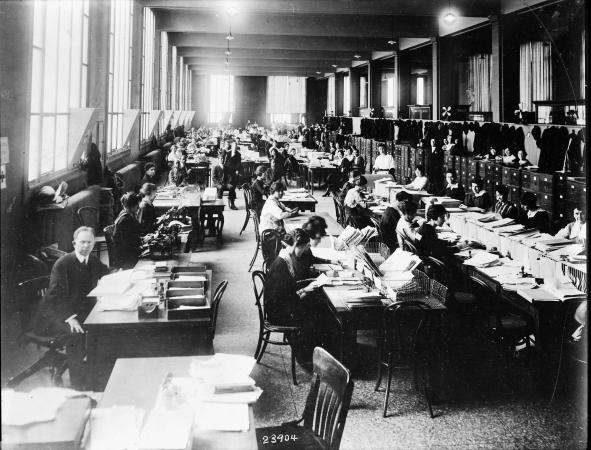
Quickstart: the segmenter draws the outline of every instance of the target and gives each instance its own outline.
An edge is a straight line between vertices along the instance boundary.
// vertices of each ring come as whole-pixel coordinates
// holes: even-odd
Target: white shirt
[[[415,190],[424,190],[428,183],[428,180],[426,176],[422,176],[420,177],[416,177],[410,184],[406,186],[408,189]]]
[[[394,160],[392,156],[392,155],[385,154],[381,154],[377,156],[377,157],[374,164],[374,170],[386,170],[386,171],[395,167]]]
[[[89,256],[84,256],[79,253],[75,251],[76,258],[77,258],[79,262],[83,264],[87,264]]]
[[[358,205],[365,207],[366,205],[360,192],[360,186],[355,187],[350,189],[345,196],[344,205],[350,208],[354,208]]]
[[[289,215],[287,208],[275,197],[271,196],[266,201],[261,211],[260,229],[260,233],[267,229],[275,229],[279,230],[284,228],[283,219]]]

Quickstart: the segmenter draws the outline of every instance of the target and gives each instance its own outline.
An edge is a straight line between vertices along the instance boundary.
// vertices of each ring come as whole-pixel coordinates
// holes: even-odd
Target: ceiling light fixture
[[[231,32],[230,30],[230,33],[226,36],[226,40],[231,41],[235,38],[234,37]]]
[[[456,19],[456,15],[451,11],[451,0],[449,0],[448,3],[448,10],[447,14],[443,17],[443,20],[449,25],[453,24],[454,23]]]
[[[390,45],[395,45],[396,43],[396,41],[392,39],[386,42]]]
[[[360,59],[361,57],[361,55],[357,54],[355,54],[354,57],[356,59]]]
[[[333,64],[331,65],[333,68],[337,68],[338,67],[337,64]]]
[[[322,73],[320,71],[316,71],[316,74],[320,75]]]
[[[236,8],[232,6],[228,8],[227,9],[226,11],[229,16],[232,17],[236,16],[239,12],[240,11]]]

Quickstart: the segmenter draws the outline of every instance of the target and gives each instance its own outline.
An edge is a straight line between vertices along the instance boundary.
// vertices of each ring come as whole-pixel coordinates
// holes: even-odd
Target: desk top
[[[125,326],[130,324],[148,326],[161,326],[164,324],[189,321],[199,323],[208,323],[210,319],[206,317],[201,317],[193,319],[169,320],[165,314],[157,318],[151,319],[139,319],[137,310],[129,311],[99,311],[96,304],[84,322],[84,327],[117,326]],[[167,261],[169,268],[176,266],[187,266],[203,264],[203,262],[196,263],[192,263],[190,254],[179,253],[176,259]],[[207,284],[206,299],[208,308],[212,299],[212,291],[213,273],[211,269],[206,270]],[[141,260],[136,264],[135,268],[153,264],[153,261]]]
[[[147,412],[154,406],[161,382],[169,371],[175,376],[183,377],[189,375],[190,364],[193,359],[209,359],[208,355],[187,357],[133,358],[122,358],[117,360],[112,372],[100,403],[98,407],[105,408],[120,405],[133,405]],[[249,410],[250,430],[245,432],[195,431],[193,447],[200,450],[213,449],[257,449],[253,409],[250,405]]]
[[[78,448],[81,441],[85,426],[90,412],[91,404],[90,398],[69,398],[59,409],[55,420],[47,422],[30,424],[25,426],[2,426],[2,447],[7,448],[18,445],[18,448],[33,448],[46,447],[41,444],[53,444],[57,448]]]
[[[284,219],[284,224],[287,231],[291,231],[295,229],[300,227],[309,220],[310,217],[315,216],[319,216],[324,218],[327,224],[327,235],[337,236],[341,234],[344,229],[341,225],[326,212],[307,212],[303,213],[299,213],[297,216],[290,218]]]

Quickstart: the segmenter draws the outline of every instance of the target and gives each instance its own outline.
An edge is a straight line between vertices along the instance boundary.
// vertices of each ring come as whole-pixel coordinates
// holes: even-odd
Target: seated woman
[[[310,239],[307,233],[301,229],[297,229],[286,235],[283,242],[285,246],[271,265],[268,271],[264,289],[264,300],[266,313],[270,323],[278,325],[303,325],[312,318],[307,314],[306,305],[302,300],[315,289],[307,287],[298,290],[297,277],[297,267],[301,264],[300,259],[310,248]]]
[[[407,242],[416,246],[417,242],[420,238],[417,232],[418,224],[414,221],[418,207],[414,201],[410,200],[405,200],[400,203],[399,208],[402,215],[396,226],[396,233],[399,247],[404,250],[409,250],[405,244]]]
[[[265,203],[265,196],[267,196],[267,189],[265,185],[264,178],[266,170],[264,166],[258,166],[255,170],[254,174],[256,179],[251,183],[252,201],[252,206],[257,213],[260,218],[262,209]]]
[[[352,163],[348,159],[343,157],[342,151],[335,152],[335,159],[339,161],[339,165],[337,169],[331,172],[327,177],[325,185],[326,191],[323,195],[323,197],[327,197],[336,192],[341,188],[345,180],[351,169]]]
[[[310,267],[314,264],[328,264],[334,262],[332,261],[314,256],[310,247],[317,247],[326,233],[327,225],[325,219],[320,216],[311,216],[308,220],[302,227],[303,230],[307,232],[310,238],[310,246],[301,256],[299,259],[299,263],[296,268],[296,279],[301,280],[317,276],[318,274]]]
[[[525,211],[525,215],[522,219],[522,223],[527,229],[534,228],[543,233],[548,233],[550,230],[550,220],[548,212],[537,205],[537,196],[532,192],[524,192],[521,197],[521,201],[520,202]]]
[[[185,166],[184,161],[179,161],[175,161],[173,166],[169,172],[168,177],[168,184],[171,185],[182,186],[185,182],[186,174],[186,170]]]
[[[527,159],[526,152],[523,150],[519,150],[517,154],[517,158],[516,165],[520,168],[525,168],[530,166],[533,164]]]
[[[380,222],[380,234],[383,240],[384,244],[386,244],[391,252],[394,252],[398,245],[396,234],[396,229],[398,222],[403,214],[400,210],[400,205],[403,201],[412,200],[412,196],[408,193],[404,191],[398,191],[395,196],[396,202],[394,206],[387,207],[382,216]]]
[[[583,243],[586,239],[586,215],[582,207],[578,207],[573,210],[574,221],[568,224],[558,232],[555,236],[559,238],[569,239],[574,240],[578,243]]]
[[[471,188],[471,193],[467,194],[464,202],[466,207],[474,207],[479,208],[485,211],[489,211],[492,207],[492,201],[490,196],[487,192],[483,190],[483,181],[479,178],[477,178],[472,181]]]
[[[464,201],[465,197],[465,191],[463,186],[458,181],[456,172],[452,169],[448,169],[446,173],[446,181],[447,185],[444,191],[444,195],[457,200]]]
[[[285,234],[284,219],[298,215],[299,210],[298,208],[290,209],[284,206],[280,201],[284,194],[285,190],[285,186],[280,182],[278,181],[271,184],[270,190],[270,194],[263,207],[261,212],[260,223],[260,233],[267,229],[274,229],[283,234]]]
[[[457,248],[438,238],[436,230],[436,227],[441,227],[445,222],[448,214],[444,206],[439,204],[435,204],[430,206],[427,212],[426,220],[417,230],[417,234],[421,236],[417,246],[421,255],[431,256],[445,262],[449,260],[452,253],[456,252]]]
[[[155,209],[153,205],[153,202],[156,196],[157,189],[155,184],[151,183],[144,183],[140,191],[142,199],[139,206],[138,219],[141,229],[142,234],[145,234],[154,232],[156,228],[156,216]]]
[[[156,174],[156,165],[153,163],[149,162],[145,164],[144,168],[145,172],[143,177],[141,180],[142,185],[145,183],[150,183],[157,184],[158,180],[158,178]]]
[[[141,227],[136,217],[139,209],[139,204],[140,200],[138,195],[132,192],[128,192],[121,197],[121,202],[123,209],[114,222],[113,241],[113,250],[115,263],[110,265],[118,268],[127,269],[133,268],[139,259],[141,241]]]
[[[359,170],[361,174],[365,173],[365,168],[366,164],[365,160],[360,154],[360,153],[359,149],[354,146],[353,145],[354,158],[352,162],[352,165],[353,169]]]
[[[503,150],[502,161],[503,165],[508,165],[512,166],[516,163],[517,158],[513,153],[509,147],[507,147]]]
[[[491,146],[488,151],[483,157],[484,160],[496,162],[494,161],[500,161],[502,160],[502,156],[498,154],[496,149],[495,148]]]
[[[418,191],[425,190],[428,184],[428,180],[425,174],[425,170],[423,165],[417,165],[415,169],[415,179],[411,183],[404,186],[407,190],[414,190]]]
[[[367,180],[360,175],[354,178],[355,186],[348,190],[344,200],[345,211],[348,220],[351,219],[351,225],[357,228],[362,229],[371,224],[370,215],[365,199],[365,194],[363,190],[367,184]]]
[[[496,188],[496,202],[494,207],[494,211],[497,215],[499,219],[509,218],[516,219],[518,218],[517,209],[514,204],[508,201],[508,187],[499,184]]]

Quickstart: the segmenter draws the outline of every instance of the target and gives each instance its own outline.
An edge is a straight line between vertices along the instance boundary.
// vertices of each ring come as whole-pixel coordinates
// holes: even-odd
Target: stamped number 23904
[[[286,442],[299,440],[295,434],[288,435],[290,434],[272,434],[268,436],[266,435],[262,436],[262,442],[264,445],[267,444],[274,444],[278,442]]]

